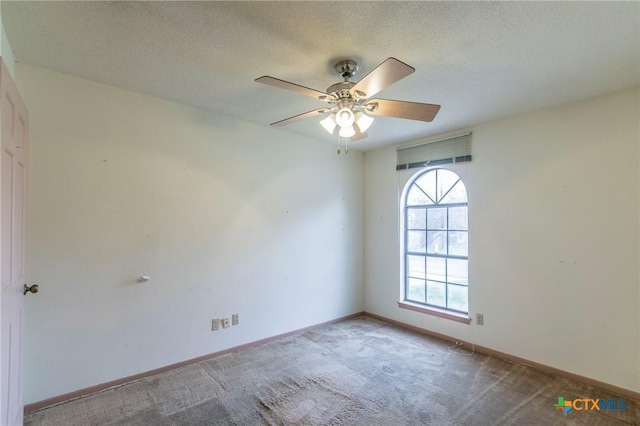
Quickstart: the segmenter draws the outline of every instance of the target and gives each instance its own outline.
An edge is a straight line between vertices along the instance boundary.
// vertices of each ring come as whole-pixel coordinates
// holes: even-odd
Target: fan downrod
[[[349,79],[354,77],[359,67],[356,61],[352,60],[341,60],[335,64],[334,68],[339,75],[345,79],[346,82]]]

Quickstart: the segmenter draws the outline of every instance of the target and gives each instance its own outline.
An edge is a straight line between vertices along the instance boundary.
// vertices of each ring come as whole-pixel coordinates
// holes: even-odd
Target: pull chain
[[[348,147],[349,139],[349,138],[343,138],[340,136],[338,136],[338,143],[337,154],[340,155],[341,153],[342,142],[343,140],[344,139],[344,150],[345,154],[348,154],[349,150],[349,145]]]

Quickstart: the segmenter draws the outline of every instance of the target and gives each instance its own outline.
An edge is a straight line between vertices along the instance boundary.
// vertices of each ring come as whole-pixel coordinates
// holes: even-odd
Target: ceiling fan
[[[414,68],[392,57],[391,56],[356,83],[349,81],[357,72],[359,67],[357,62],[353,60],[342,60],[336,63],[334,67],[336,71],[345,80],[330,86],[323,92],[269,76],[258,77],[255,81],[261,83],[284,89],[315,98],[328,104],[328,106],[303,113],[270,124],[274,126],[284,126],[300,120],[318,116],[329,113],[320,123],[328,133],[334,134],[337,127],[340,137],[353,141],[367,137],[367,130],[373,122],[372,116],[383,116],[408,119],[429,122],[433,120],[440,109],[440,105],[384,99],[372,99],[371,97],[394,83],[415,72]]]

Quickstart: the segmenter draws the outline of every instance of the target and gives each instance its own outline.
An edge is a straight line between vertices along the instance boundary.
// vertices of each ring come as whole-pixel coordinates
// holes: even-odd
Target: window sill
[[[401,308],[410,310],[435,316],[442,318],[451,320],[467,324],[471,324],[471,318],[464,314],[458,314],[436,308],[424,306],[405,301],[399,301],[397,305]]]

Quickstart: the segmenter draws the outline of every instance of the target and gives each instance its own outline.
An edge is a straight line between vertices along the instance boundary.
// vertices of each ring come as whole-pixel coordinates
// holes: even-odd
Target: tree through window
[[[404,297],[405,301],[448,310],[459,313],[468,313],[468,210],[466,189],[461,179],[454,172],[441,168],[426,170],[408,183],[404,203]]]

